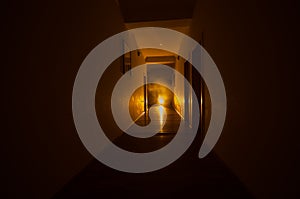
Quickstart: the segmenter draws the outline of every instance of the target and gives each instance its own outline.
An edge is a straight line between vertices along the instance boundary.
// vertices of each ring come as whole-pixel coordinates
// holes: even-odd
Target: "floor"
[[[95,160],[79,174],[59,192],[53,198],[150,198],[203,198],[207,199],[212,198],[228,198],[232,199],[237,198],[245,199],[249,198],[253,198],[236,176],[231,172],[217,156],[213,151],[203,159],[198,159],[197,154],[201,143],[194,141],[189,150],[180,158],[172,164],[160,170],[148,173],[138,174],[125,173],[110,168]],[[168,116],[165,126],[161,132],[151,138],[141,139],[137,140],[130,136],[126,135],[120,137],[113,142],[120,147],[130,151],[141,152],[153,151],[163,146],[172,140],[174,136],[180,120],[180,116],[172,109],[166,109]],[[148,123],[149,117],[142,117],[136,123],[142,124]]]

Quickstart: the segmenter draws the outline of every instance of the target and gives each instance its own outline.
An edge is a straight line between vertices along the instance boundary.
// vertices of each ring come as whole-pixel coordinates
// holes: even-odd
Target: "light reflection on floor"
[[[162,130],[163,124],[163,120],[164,108],[161,104],[159,107],[159,111],[160,123],[160,130]]]
[[[143,126],[144,126],[150,123],[148,122],[154,123],[151,125],[158,125],[160,130],[159,133],[160,134],[172,133],[172,134],[177,132],[180,122],[181,122],[181,118],[176,111],[172,108],[166,107],[162,105],[159,105],[157,108],[153,109],[152,114],[152,116],[151,121],[148,114],[144,115],[144,116],[139,118],[136,122],[136,124]],[[164,118],[166,118],[166,122],[165,123],[163,122]]]

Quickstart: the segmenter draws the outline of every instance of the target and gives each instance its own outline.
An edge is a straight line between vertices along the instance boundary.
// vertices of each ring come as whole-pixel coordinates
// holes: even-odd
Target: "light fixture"
[[[158,98],[158,101],[160,105],[164,104],[164,100],[160,95]]]

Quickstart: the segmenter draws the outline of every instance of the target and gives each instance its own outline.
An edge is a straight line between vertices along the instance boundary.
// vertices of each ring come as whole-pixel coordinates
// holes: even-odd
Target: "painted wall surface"
[[[298,89],[295,82],[298,59],[296,44],[299,36],[297,18],[299,5],[294,1],[274,1],[270,2],[256,1],[241,1],[231,0],[229,1],[199,1],[194,11],[191,30],[191,36],[198,41],[204,38],[204,46],[216,63],[223,78],[227,94],[228,105],[227,118],[221,137],[215,148],[216,152],[257,198],[292,198],[297,192],[296,182],[299,177],[299,165],[296,160],[299,155],[298,143],[299,137],[296,125],[297,112],[292,111],[295,104],[294,92]]]
[[[185,104],[184,99],[185,98],[184,91],[184,82],[181,82],[179,79],[178,75],[175,72],[175,78],[174,89],[176,94],[178,95],[174,96],[174,106],[175,110],[179,113],[184,117],[185,108]],[[176,59],[175,66],[175,70],[179,72],[180,74],[184,76],[184,64],[185,60],[181,58],[179,59],[180,60]]]
[[[144,88],[142,85],[142,87],[136,90],[132,95],[129,105],[130,114],[131,114],[133,121],[137,120],[144,112]],[[133,68],[145,63],[144,55],[136,50],[131,52],[132,68]],[[144,76],[142,76],[132,77],[136,79],[134,81],[141,85],[144,83],[144,77],[146,77],[146,70],[144,73]],[[125,107],[123,108],[127,108],[129,107]]]
[[[95,108],[97,115],[98,120],[101,127],[107,136],[110,140],[113,140],[123,134],[122,133],[122,132],[116,124],[113,117],[111,107],[111,99],[112,93],[116,83],[120,79],[123,74],[121,69],[123,66],[123,59],[124,58],[120,57],[114,61],[105,71],[102,76],[98,84],[95,99]]]
[[[6,51],[4,74],[3,81],[12,83],[3,91],[9,96],[4,104],[11,104],[2,108],[7,120],[1,132],[7,132],[2,136],[1,153],[1,191],[2,197],[17,198],[49,198],[86,166],[92,158],[82,144],[78,136],[73,122],[72,111],[72,90],[77,71],[85,57],[94,47],[107,38],[124,30],[123,21],[118,7],[115,1],[95,1],[83,1],[79,2],[71,1],[8,2],[4,4],[5,18],[8,22],[4,24],[5,43],[3,47]]]

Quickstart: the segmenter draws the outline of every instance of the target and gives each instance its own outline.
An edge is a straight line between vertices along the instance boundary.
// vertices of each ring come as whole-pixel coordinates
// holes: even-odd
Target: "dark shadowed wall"
[[[105,39],[125,29],[116,1],[54,1],[22,2],[11,1],[3,4],[5,21],[3,31],[5,35],[3,49],[5,49],[3,70],[4,100],[2,113],[5,118],[3,122],[5,129],[0,131],[4,134],[1,140],[1,195],[13,198],[49,198],[83,168],[87,165],[92,158],[81,143],[74,126],[72,116],[72,89],[77,71],[86,55],[98,44]]]
[[[299,140],[298,129],[295,125],[299,117],[296,111],[296,97],[299,89],[296,82],[299,63],[298,47],[299,41],[299,33],[297,29],[299,25],[299,4],[295,1],[274,1],[270,2],[254,1],[241,1],[232,0],[228,1],[199,1],[195,9],[190,35],[198,41],[203,40],[204,46],[216,63],[222,75],[227,93],[228,109],[225,126],[220,139],[214,149],[221,158],[240,178],[257,198],[291,198],[294,194],[299,193],[296,186],[299,181],[298,140]]]

